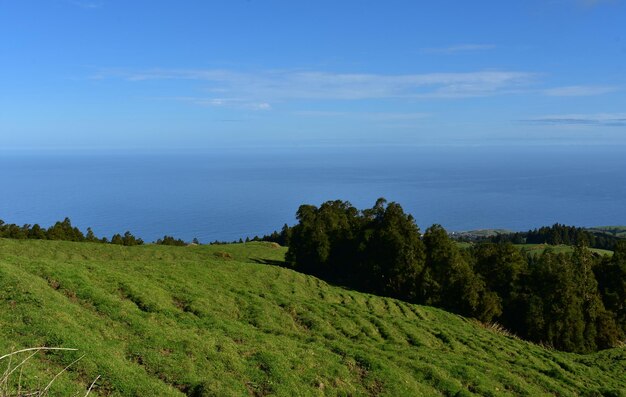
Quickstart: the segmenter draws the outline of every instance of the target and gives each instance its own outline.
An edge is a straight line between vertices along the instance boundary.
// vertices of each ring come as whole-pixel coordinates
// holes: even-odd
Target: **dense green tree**
[[[507,242],[498,244],[490,243],[479,244],[474,247],[472,254],[475,261],[475,270],[485,279],[489,289],[496,292],[502,299],[508,299],[515,288],[521,275],[527,271],[527,261],[516,247]]]
[[[130,231],[126,231],[123,236],[122,239],[122,244],[126,246],[132,246],[141,245],[144,243],[142,239],[138,238],[135,237]]]
[[[30,229],[28,233],[28,238],[31,239],[38,239],[42,240],[43,239],[47,239],[46,232],[46,231],[37,224],[34,224]]]
[[[464,315],[478,318],[484,321],[490,321],[501,313],[501,307],[500,300],[494,292],[488,290],[483,280],[473,270],[466,257],[449,237],[446,231],[439,225],[434,225],[427,229],[424,235],[424,242],[426,249],[426,265],[419,284],[421,299],[424,303],[444,308]]]
[[[555,254],[548,251],[541,256],[531,269],[532,291],[529,301],[529,305],[526,318],[526,329],[527,335],[530,339],[547,343],[557,348],[572,351],[579,351],[584,344],[584,326],[581,297],[577,293],[571,262],[565,254]]]
[[[350,203],[337,200],[324,203],[318,208],[311,205],[301,205],[296,215],[299,222],[292,230],[290,243],[286,258],[288,262],[302,270],[313,274],[334,277],[347,276],[354,267],[354,256],[356,252],[355,239],[361,220],[358,215],[358,211]]]
[[[279,237],[279,241],[275,241],[278,243],[283,246],[288,246],[290,242],[291,234],[291,228],[286,224],[284,224],[281,230]]]
[[[111,239],[111,244],[118,245],[124,245],[124,242],[122,236],[119,234],[114,234]]]
[[[585,344],[583,349],[588,352],[611,347],[615,345],[620,336],[613,314],[606,310],[598,288],[598,282],[592,269],[597,265],[592,252],[585,247],[580,246],[575,248],[572,258],[574,272],[577,277],[577,284],[582,300],[582,309],[584,317],[585,328],[584,333]]]
[[[547,251],[531,265],[530,294],[527,299],[528,304],[525,316],[526,326],[523,335],[533,340],[547,343],[558,349],[583,353],[613,346],[617,341],[619,335],[611,314],[605,308],[598,292],[597,283],[592,270],[593,264],[593,256],[586,248],[578,247],[573,255],[557,254]]]
[[[377,284],[371,286],[373,290],[383,294],[409,300],[416,300],[416,283],[419,275],[423,270],[425,259],[424,245],[421,240],[419,229],[411,215],[406,214],[398,203],[387,203],[380,198],[372,209],[364,211],[365,222],[362,222],[363,226],[359,247],[359,257],[361,261],[361,269],[369,274],[371,279]]]
[[[51,240],[57,240],[74,241],[78,242],[86,240],[83,234],[78,228],[72,226],[70,219],[66,217],[62,222],[57,222],[47,230],[47,238]]]
[[[517,248],[508,242],[502,243],[487,243],[477,244],[470,253],[474,263],[474,269],[481,277],[485,281],[487,289],[496,293],[502,304],[502,314],[496,319],[506,326],[518,329],[520,326],[518,312],[523,299],[521,289],[522,285],[521,280],[528,270],[527,260]]]
[[[13,224],[8,224],[10,225],[6,225],[4,232],[4,237],[14,239],[28,239],[28,224],[21,227],[17,225]]]
[[[614,254],[611,258],[604,258],[600,264],[594,268],[594,272],[599,284],[599,288],[603,302],[607,309],[613,313],[623,338],[626,333],[626,241],[621,241],[616,244]]]
[[[177,239],[171,236],[169,236],[165,235],[163,238],[159,239],[155,242],[155,244],[160,245],[181,246],[186,246],[187,244],[186,242],[181,239]]]
[[[96,236],[90,226],[89,228],[88,226],[87,231],[85,238],[85,241],[90,242],[100,242]]]

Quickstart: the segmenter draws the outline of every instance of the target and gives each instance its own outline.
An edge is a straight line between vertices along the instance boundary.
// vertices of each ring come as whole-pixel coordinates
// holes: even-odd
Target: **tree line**
[[[526,256],[509,241],[479,243],[462,250],[440,225],[433,225],[422,234],[411,215],[405,213],[399,204],[379,199],[371,209],[359,210],[346,201],[329,201],[320,206],[302,205],[297,212],[298,224],[289,229],[287,263],[297,270],[367,292],[398,298],[410,302],[434,306],[485,322],[497,322],[522,338],[546,344],[561,350],[585,353],[614,346],[626,336],[626,243],[620,240],[614,244],[615,253],[612,257],[595,255],[587,247],[589,240],[579,239],[572,253],[557,253],[549,250],[538,256]]]
[[[117,233],[112,235],[110,239],[106,237],[99,238],[95,236],[92,228],[88,227],[85,234],[77,227],[73,226],[70,219],[66,217],[63,221],[57,221],[51,226],[47,228],[42,227],[38,224],[31,225],[27,224],[21,226],[14,224],[8,224],[0,219],[0,238],[21,239],[53,240],[79,242],[85,242],[109,244],[128,246],[136,246],[145,244],[143,239],[134,236],[129,230],[122,234]],[[184,246],[188,245],[185,241],[167,235],[155,241],[154,244],[163,245]],[[194,239],[194,243],[199,244],[198,240]]]
[[[580,227],[567,226],[557,223],[551,226],[538,228],[524,232],[518,232],[507,234],[500,234],[493,236],[484,238],[484,240],[495,242],[502,242],[507,241],[516,244],[544,244],[557,245],[561,244],[568,245],[583,245],[595,248],[613,250],[620,238],[606,233],[597,232],[593,232]]]
[[[114,234],[110,239],[106,237],[99,238],[95,236],[92,228],[88,227],[85,234],[78,228],[72,225],[71,220],[66,217],[63,221],[59,221],[47,228],[42,227],[38,224],[27,224],[23,225],[9,224],[0,219],[0,238],[23,239],[56,240],[78,242],[86,242],[110,244],[129,246],[135,246],[145,244],[144,240],[135,236],[129,231],[122,234]],[[269,242],[275,242],[286,247],[288,243],[289,234],[291,229],[286,223],[281,230],[261,237],[257,236],[250,238],[228,241],[222,241],[216,240],[207,244],[211,245],[218,245],[251,242],[258,242],[262,241]],[[165,235],[152,243],[152,244],[175,246],[200,245],[198,238],[193,238],[190,243],[178,238],[169,235]]]

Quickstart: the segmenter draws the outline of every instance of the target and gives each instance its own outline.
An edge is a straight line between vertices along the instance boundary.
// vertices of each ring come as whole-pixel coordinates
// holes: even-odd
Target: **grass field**
[[[608,234],[614,236],[624,238],[626,238],[626,226],[599,226],[597,227],[587,228],[588,231]]]
[[[570,253],[574,251],[574,247],[566,245],[533,244],[514,244],[517,248],[532,255],[539,255],[549,249],[557,253]],[[591,251],[600,255],[613,255],[613,251],[601,249],[594,248],[590,248]],[[464,249],[472,247],[475,244],[466,242],[457,242],[456,243],[458,247]]]
[[[569,253],[574,251],[574,247],[566,245],[559,245],[537,244],[516,244],[516,248],[517,247],[527,252],[532,255],[539,255],[549,249],[556,253]],[[600,255],[613,255],[613,251],[601,249],[594,248],[590,248],[590,252],[591,251]]]
[[[16,373],[8,383],[38,389],[76,358],[85,356],[55,380],[49,391],[52,396],[84,395],[91,382],[100,375],[90,395],[139,396],[378,396],[484,396],[543,395],[626,396],[626,347],[583,356],[553,351],[506,335],[495,327],[488,327],[443,311],[338,288],[312,277],[262,262],[276,263],[282,260],[286,249],[268,243],[183,247],[144,246],[131,247],[65,242],[0,240],[0,353],[38,346],[76,348],[80,350],[40,352],[26,363],[20,380]],[[0,360],[0,376],[9,362]]]

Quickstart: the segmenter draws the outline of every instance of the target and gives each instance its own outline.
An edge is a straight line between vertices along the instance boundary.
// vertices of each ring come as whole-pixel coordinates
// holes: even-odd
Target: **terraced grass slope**
[[[585,356],[556,352],[510,337],[466,319],[438,310],[342,289],[287,269],[258,263],[282,260],[285,248],[263,243],[220,246],[170,247],[155,246],[125,247],[82,243],[0,240],[0,353],[36,346],[76,347],[80,351],[39,353],[26,364],[20,383],[31,388],[47,383],[51,377],[81,355],[86,355],[53,383],[50,395],[83,395],[93,378],[101,376],[90,395],[159,396],[263,396],[267,395],[288,396],[376,396],[564,395],[613,396],[626,395],[626,347]],[[0,375],[8,362],[0,360]]]

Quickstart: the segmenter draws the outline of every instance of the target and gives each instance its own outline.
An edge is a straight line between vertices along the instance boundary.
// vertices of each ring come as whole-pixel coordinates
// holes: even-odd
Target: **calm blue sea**
[[[98,236],[129,230],[150,242],[166,234],[189,240],[196,237],[205,242],[265,234],[295,221],[294,215],[300,203],[318,204],[331,199],[349,200],[359,208],[372,206],[378,196],[401,203],[405,210],[413,214],[422,230],[436,222],[453,231],[483,228],[503,228],[523,230],[557,222],[581,226],[626,224],[626,153],[623,146],[520,147],[471,146],[463,147],[311,148],[218,149],[204,152],[159,154],[116,153],[46,153],[0,152],[0,219],[12,223],[39,223],[46,226],[67,216],[81,228],[92,227]]]

